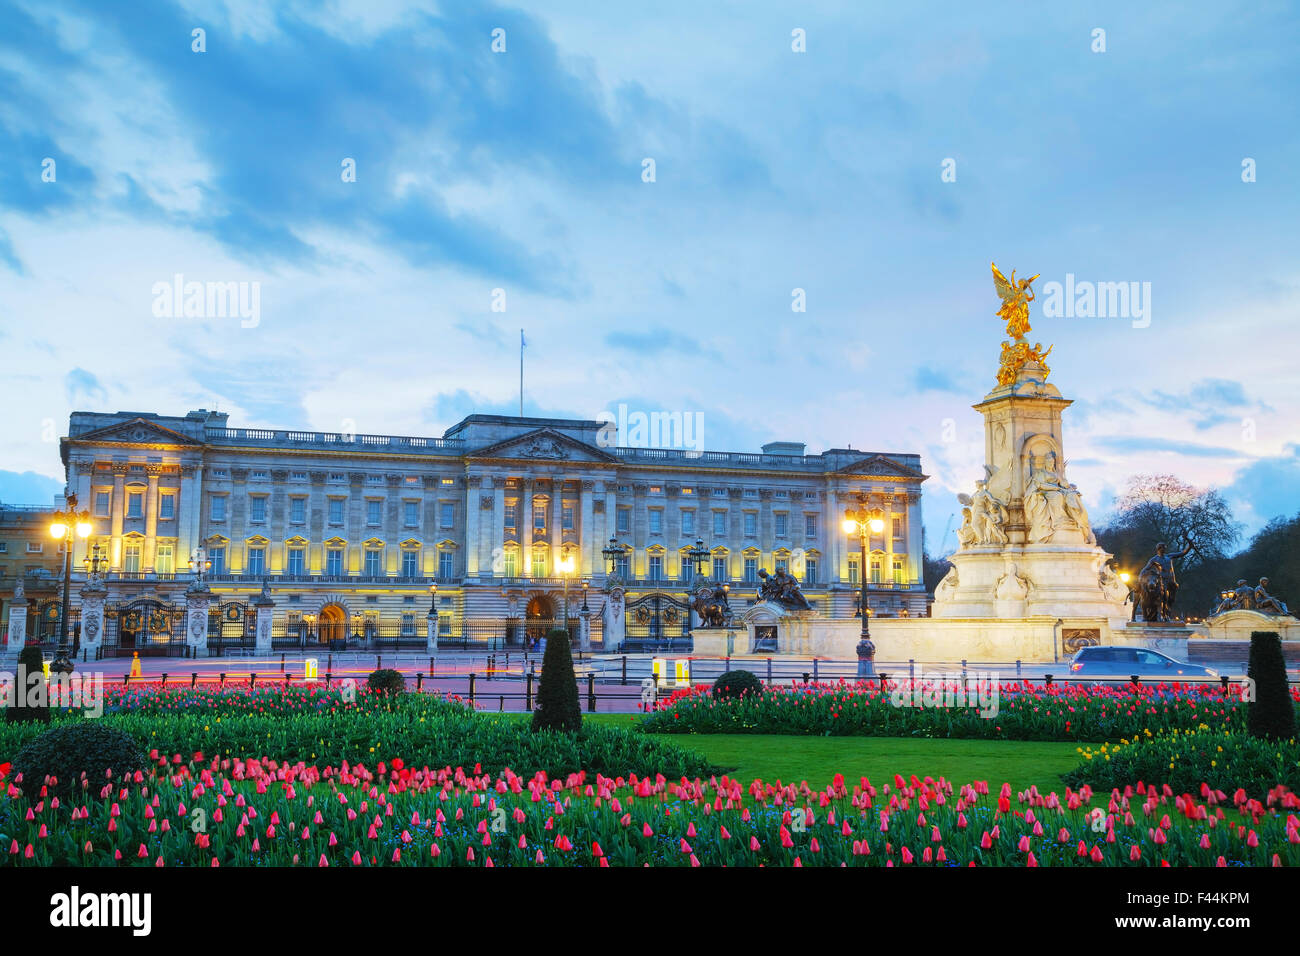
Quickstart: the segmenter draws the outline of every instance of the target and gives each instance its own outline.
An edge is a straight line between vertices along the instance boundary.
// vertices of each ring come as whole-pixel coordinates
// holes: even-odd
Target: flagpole
[[[524,371],[524,330],[521,328],[520,333],[521,337],[520,342],[520,378],[519,401],[519,416],[523,418],[523,393]]]

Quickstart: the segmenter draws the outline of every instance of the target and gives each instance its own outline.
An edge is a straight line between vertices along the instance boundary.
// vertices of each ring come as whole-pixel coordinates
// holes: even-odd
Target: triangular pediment
[[[923,480],[928,477],[919,471],[881,455],[874,455],[839,469],[835,474],[895,478],[915,480]]]
[[[547,427],[538,429],[494,443],[469,454],[469,458],[500,458],[545,461],[605,462],[614,463],[617,459],[598,448]]]
[[[74,440],[78,442],[113,442],[155,445],[200,445],[201,443],[185,435],[144,418],[136,418],[77,435]]]

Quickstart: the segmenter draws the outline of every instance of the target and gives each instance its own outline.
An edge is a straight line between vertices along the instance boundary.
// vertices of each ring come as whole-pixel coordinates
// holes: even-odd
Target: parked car
[[[1100,645],[1081,648],[1070,660],[1069,667],[1071,679],[1097,678],[1112,681],[1119,679],[1126,681],[1135,675],[1143,679],[1176,680],[1191,678],[1219,679],[1218,672],[1205,666],[1179,661],[1160,652],[1138,647]]]

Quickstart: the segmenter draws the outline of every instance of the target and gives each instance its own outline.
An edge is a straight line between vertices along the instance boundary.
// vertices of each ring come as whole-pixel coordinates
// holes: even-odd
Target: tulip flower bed
[[[1086,783],[1097,789],[1108,789],[1140,780],[1166,784],[1179,791],[1196,787],[1201,781],[1213,788],[1227,790],[1242,789],[1258,798],[1280,783],[1300,792],[1300,744],[1297,740],[1271,741],[1246,734],[1212,730],[1202,725],[1190,731],[1173,730],[1105,744],[1097,748],[1079,748],[1083,765],[1063,776],[1066,782],[1076,786]]]
[[[722,700],[701,693],[676,696],[638,724],[646,733],[712,734],[731,733],[848,736],[852,735],[1094,742],[1138,736],[1148,729],[1192,729],[1204,723],[1217,729],[1238,730],[1245,726],[1240,686],[1163,684],[1117,687],[1054,684],[1051,688],[1022,681],[999,684],[996,715],[984,717],[976,706],[898,706],[894,694],[914,703],[916,689],[929,693],[924,682],[892,681],[883,691],[878,682],[840,682],[766,688],[762,694]],[[955,691],[957,682],[948,682],[946,690]]]
[[[292,705],[249,712],[247,702],[226,694],[214,709],[153,710],[148,706],[108,713],[96,722],[130,733],[144,752],[154,749],[166,754],[203,754],[242,758],[273,754],[280,760],[320,767],[362,762],[369,764],[385,754],[403,754],[411,764],[481,766],[494,773],[508,766],[523,772],[571,773],[578,770],[699,775],[714,770],[705,758],[663,741],[618,727],[587,725],[577,735],[528,732],[509,719],[475,713],[455,702],[420,693],[386,699],[359,692],[356,705],[316,708],[303,702],[313,698],[283,692]],[[0,761],[13,761],[22,747],[50,727],[46,724],[0,722]],[[62,716],[54,724],[91,718]]]
[[[841,775],[821,792],[799,785],[721,779],[668,781],[664,776],[534,775],[415,769],[400,759],[324,768],[254,759],[191,759],[177,765],[162,754],[148,771],[126,780],[94,781],[64,799],[38,791],[30,801],[12,781],[0,782],[0,857],[9,866],[642,866],[1300,866],[1300,798],[1280,787],[1261,802],[1201,786],[1193,796],[1163,789],[1127,788],[1095,803],[1089,789],[1056,793],[992,791],[982,782],[955,788],[949,781],[900,777],[878,789],[863,777],[850,791]]]
[[[303,713],[371,712],[388,709],[392,700],[384,695],[371,692],[364,682],[346,692],[337,685],[327,689],[323,684],[289,685],[265,685],[255,688],[239,685],[190,687],[182,685],[136,681],[127,686],[109,683],[104,686],[103,701],[105,713],[129,712],[149,714],[170,714],[183,713],[231,716],[238,714],[259,714],[271,716],[291,716]]]

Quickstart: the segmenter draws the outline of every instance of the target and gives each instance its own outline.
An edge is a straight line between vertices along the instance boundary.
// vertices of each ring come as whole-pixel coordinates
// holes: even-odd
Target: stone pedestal
[[[602,640],[604,653],[614,653],[622,646],[625,635],[625,591],[620,585],[614,585],[607,588],[605,604],[601,611],[603,634]]]
[[[265,587],[261,594],[253,598],[250,602],[256,616],[255,621],[255,652],[259,655],[269,655],[272,651],[272,622],[275,603],[269,596],[269,592]]]
[[[1218,641],[1238,641],[1249,642],[1252,632],[1260,631],[1277,633],[1282,641],[1300,641],[1300,620],[1291,615],[1268,614],[1252,610],[1232,610],[1213,617],[1195,627],[1199,636]]]
[[[812,624],[819,617],[813,610],[795,610],[770,601],[762,601],[746,609],[738,618],[747,630],[747,644],[743,653],[753,653],[758,638],[757,631],[759,627],[775,627],[777,636],[777,653],[799,655],[815,654]]]
[[[953,567],[936,589],[932,617],[956,619],[1104,618],[1117,628],[1128,620],[1127,588],[1106,565],[1111,556],[1097,545],[1078,491],[1066,478],[1060,413],[1072,403],[1045,381],[1042,366],[1031,364],[1021,369],[1016,383],[994,389],[975,408],[984,416],[986,445],[985,480],[978,483],[974,495],[961,496],[963,520],[958,549],[949,559]]]
[[[10,603],[8,611],[7,648],[8,654],[17,654],[25,644],[28,609],[25,597],[18,593]]]
[[[186,619],[185,642],[191,657],[203,657],[208,655],[208,646],[207,642],[210,610],[213,594],[206,584],[201,581],[197,581],[186,589]]]
[[[104,607],[107,594],[107,590],[101,581],[92,579],[80,590],[81,604],[80,618],[81,622],[81,650],[86,660],[96,659],[103,640],[104,624]]]
[[[581,653],[590,654],[591,650],[591,611],[584,607],[579,613],[580,626],[579,633],[579,649]]]
[[[430,611],[426,619],[426,631],[427,651],[428,655],[432,656],[438,654],[439,623],[438,616],[435,611]]]

